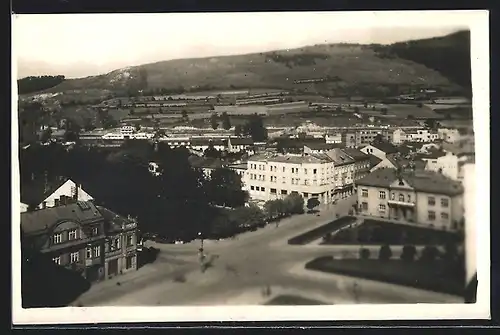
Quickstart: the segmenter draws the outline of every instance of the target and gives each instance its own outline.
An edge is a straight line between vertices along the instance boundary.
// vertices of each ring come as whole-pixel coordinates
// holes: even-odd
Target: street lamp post
[[[200,246],[199,250],[200,254],[200,256],[203,260],[204,254],[204,241],[203,236],[201,232],[199,232],[198,235],[200,239]]]

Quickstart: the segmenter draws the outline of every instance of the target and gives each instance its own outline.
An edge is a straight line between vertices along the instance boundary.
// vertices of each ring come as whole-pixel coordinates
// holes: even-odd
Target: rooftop
[[[266,162],[275,162],[295,164],[321,163],[327,163],[332,161],[330,157],[325,154],[318,154],[296,155],[284,155],[272,153],[264,153],[257,154],[249,157],[249,161]]]
[[[24,233],[34,233],[45,230],[57,224],[62,221],[73,221],[82,223],[101,219],[104,217],[92,202],[88,201],[84,202],[80,201],[69,205],[47,208],[45,209],[21,213],[21,228]]]
[[[135,225],[135,221],[124,217],[119,215],[112,211],[104,207],[100,206],[95,206],[99,211],[106,222],[106,230],[110,232],[119,232],[123,230],[126,226],[131,224]]]
[[[398,152],[398,150],[395,146],[388,142],[375,142],[371,143],[372,146],[386,153],[387,154],[394,153]]]
[[[351,157],[356,161],[363,161],[369,159],[369,155],[364,153],[357,149],[353,148],[343,148],[342,151]]]
[[[44,178],[40,178],[29,182],[25,182],[21,181],[20,196],[21,194],[21,202],[28,205],[38,205],[55,191],[66,182],[70,178],[61,177],[57,177],[59,178],[52,179],[45,182]]]
[[[312,150],[328,150],[336,148],[340,148],[344,147],[344,145],[340,143],[328,143],[316,142],[312,142],[310,143],[304,144],[304,147],[306,147]]]
[[[379,158],[375,156],[370,154],[371,155],[368,155],[369,162],[370,164],[370,168],[371,168],[379,164],[382,160]]]
[[[417,191],[430,193],[447,195],[451,196],[463,193],[463,188],[460,182],[454,181],[439,173],[432,171],[417,171],[413,172],[407,171],[401,172],[401,178]],[[398,180],[397,170],[390,168],[382,168],[376,170],[365,177],[356,182],[357,185],[367,186],[382,187],[388,188],[394,181]]]

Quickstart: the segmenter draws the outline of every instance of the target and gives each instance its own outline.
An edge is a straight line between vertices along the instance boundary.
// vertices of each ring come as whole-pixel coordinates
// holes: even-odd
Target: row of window
[[[101,246],[93,246],[95,247],[90,247],[86,248],[86,259],[89,259],[96,258],[100,257],[101,250]],[[80,254],[77,250],[77,252],[74,252],[70,253],[69,261],[71,264],[79,262],[80,258]],[[54,257],[53,260],[56,264],[61,265],[62,255],[56,257]]]
[[[52,239],[52,244],[60,244],[66,241],[64,239],[64,234],[67,233],[67,241],[69,241],[76,240],[80,238],[78,229],[73,229],[66,232],[61,232],[53,234]],[[93,227],[91,232],[91,236],[97,236],[99,233],[99,228],[97,227]]]
[[[445,208],[449,207],[449,199],[445,198],[440,198],[441,207]],[[429,196],[428,199],[428,205],[433,207],[436,203],[435,197]],[[386,199],[386,192],[384,191],[379,191],[379,199]],[[362,189],[362,197],[368,197],[368,190],[366,189]],[[399,194],[398,199],[398,201],[402,201],[401,202],[405,201],[405,197],[404,194]],[[391,194],[391,200],[395,200],[396,199],[396,195],[393,191]],[[411,202],[411,195],[409,194],[408,193],[406,202]]]
[[[428,220],[431,221],[435,221],[436,219],[436,212],[434,211],[428,211]],[[449,214],[446,212],[441,212],[440,214],[441,220],[446,221],[450,220],[449,219]],[[385,212],[387,208],[385,204],[379,204],[379,212],[384,213],[386,213]],[[368,211],[368,203],[366,202],[362,202],[362,210],[366,211],[367,209]]]

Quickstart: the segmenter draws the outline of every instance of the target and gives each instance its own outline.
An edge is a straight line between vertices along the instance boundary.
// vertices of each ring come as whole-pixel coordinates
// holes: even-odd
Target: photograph
[[[255,320],[355,320],[488,318],[490,294],[489,205],[489,36],[487,11],[339,12],[72,14],[12,14],[12,258],[13,322],[22,324]]]

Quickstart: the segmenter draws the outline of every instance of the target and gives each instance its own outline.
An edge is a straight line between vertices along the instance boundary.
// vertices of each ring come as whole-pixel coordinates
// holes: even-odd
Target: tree
[[[213,170],[209,178],[206,182],[204,189],[207,195],[209,200],[212,204],[227,207],[232,207],[232,208],[244,206],[247,200],[247,193],[242,190],[242,184],[241,177],[234,171],[227,168],[218,168]]]
[[[385,142],[384,141],[383,136],[381,134],[377,134],[374,138],[373,143],[377,144]]]
[[[268,137],[267,130],[264,125],[262,117],[255,113],[250,116],[248,122],[244,126],[244,134],[251,136],[254,142],[265,142]]]
[[[320,205],[320,202],[317,197],[316,199],[315,197],[313,198],[309,198],[307,202],[307,208],[310,210],[308,211],[312,211],[312,210]]]
[[[364,260],[369,259],[370,257],[370,250],[366,248],[361,248],[360,251],[360,258]]]
[[[357,113],[359,113],[359,107],[357,106],[354,107],[354,112]]]
[[[214,130],[218,128],[219,124],[218,123],[218,117],[216,113],[213,113],[211,116],[210,120],[211,126]]]
[[[432,262],[436,260],[438,258],[439,254],[439,250],[434,246],[426,246],[423,251],[421,256],[420,259],[421,260],[425,262]]]
[[[222,125],[223,129],[228,130],[232,127],[231,126],[229,115],[228,116],[227,112],[223,112],[221,116],[222,121]]]
[[[304,199],[300,194],[296,193],[293,193],[289,195],[284,199],[285,209],[287,214],[300,214],[304,213]]]
[[[219,158],[221,157],[221,153],[215,148],[212,142],[210,142],[207,149],[204,152],[204,156],[208,158]]]
[[[403,247],[403,251],[401,255],[401,259],[404,261],[411,262],[415,259],[416,254],[416,250],[415,246],[411,245],[406,245]]]
[[[428,118],[430,119],[426,119],[424,125],[428,128],[433,129],[437,129],[439,127],[439,123],[434,119],[432,119]]]
[[[277,201],[279,200],[275,199],[277,200],[270,200],[264,203],[264,209],[267,216],[269,219],[273,219],[277,217],[279,215],[279,211]]]
[[[140,124],[136,124],[135,126],[135,130],[138,131],[142,130],[141,129],[141,125]]]
[[[363,104],[364,108],[368,108],[368,103],[365,101]]]
[[[388,260],[392,257],[392,253],[391,249],[389,245],[382,245],[379,252],[379,260],[383,260],[384,261]]]

